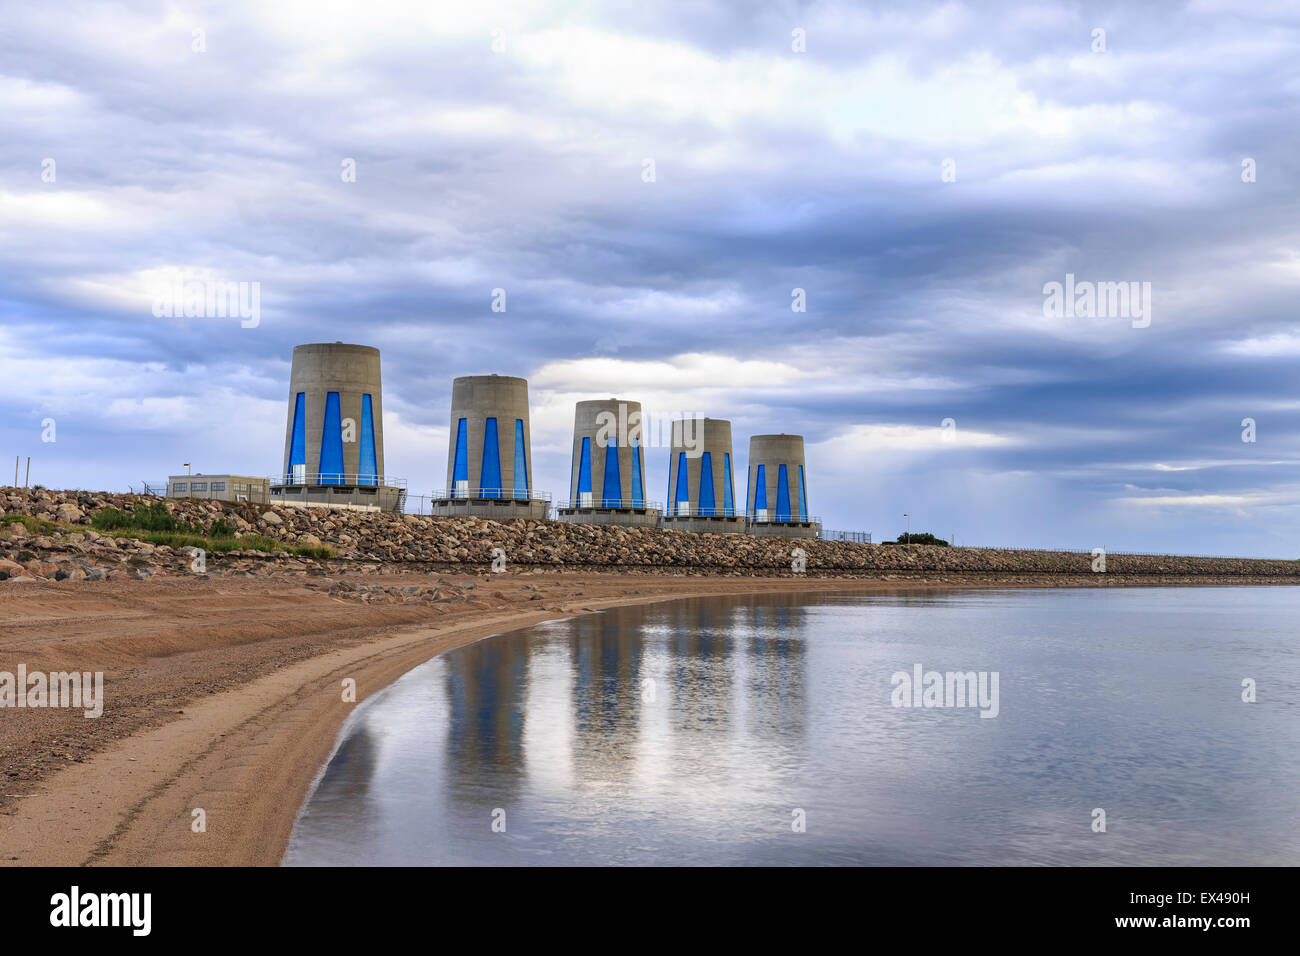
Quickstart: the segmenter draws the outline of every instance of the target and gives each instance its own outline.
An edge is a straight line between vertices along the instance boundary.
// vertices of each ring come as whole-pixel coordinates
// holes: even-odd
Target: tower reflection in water
[[[804,620],[810,609],[785,605],[779,597],[688,600],[651,607],[618,608],[495,638],[445,655],[442,679],[447,715],[442,752],[450,792],[475,803],[481,818],[485,801],[502,805],[529,788],[560,789],[576,804],[596,808],[609,800],[644,801],[648,795],[671,790],[695,805],[734,798],[740,780],[758,803],[777,771],[789,771],[804,751],[806,719]],[[776,767],[749,759],[756,734],[782,753]]]

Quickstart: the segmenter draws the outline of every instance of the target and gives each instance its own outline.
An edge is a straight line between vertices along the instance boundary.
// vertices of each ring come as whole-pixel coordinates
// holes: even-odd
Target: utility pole
[[[910,514],[906,513],[904,516],[907,520],[907,529],[906,534],[905,543],[910,544]]]
[[[30,481],[30,470],[31,458],[32,457],[28,456],[27,461],[26,473],[24,483],[24,489],[27,489]]]
[[[14,488],[17,489],[18,485],[18,479],[19,467],[21,456],[16,456],[15,465],[15,471]]]

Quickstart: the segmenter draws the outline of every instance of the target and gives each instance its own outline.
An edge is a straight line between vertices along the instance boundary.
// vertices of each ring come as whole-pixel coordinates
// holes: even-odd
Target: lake
[[[694,599],[611,610],[502,634],[444,654],[413,670],[357,707],[295,827],[285,865],[1300,865],[1300,657],[1296,652],[1300,590],[1280,587],[906,591]],[[1254,681],[1254,702],[1243,701],[1246,679]]]

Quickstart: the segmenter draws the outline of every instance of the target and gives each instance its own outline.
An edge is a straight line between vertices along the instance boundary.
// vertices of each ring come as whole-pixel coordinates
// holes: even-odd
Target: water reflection
[[[550,623],[458,649],[415,669],[359,710],[297,825],[286,864],[644,864],[1297,863],[1300,841],[1289,825],[1300,810],[1300,714],[1284,700],[1272,707],[1242,705],[1225,674],[1267,673],[1276,687],[1300,685],[1300,660],[1288,650],[1290,599],[1283,589],[961,592],[698,599],[627,608]],[[937,669],[994,669],[1002,673],[1002,712],[991,721],[966,712],[894,708],[889,675],[918,662]],[[1105,804],[1112,826],[1103,840],[1090,831],[1090,810]],[[807,817],[806,833],[790,825],[799,812]]]
[[[444,748],[445,780],[463,796],[477,791],[487,781],[503,800],[518,791],[525,775],[524,742],[526,701],[530,660],[529,638],[526,632],[517,632],[467,646],[445,658],[443,681],[447,710]]]
[[[567,652],[567,667],[572,676],[570,694],[573,734],[570,746],[591,755],[592,763],[600,767],[602,779],[627,779],[635,770],[634,762],[642,710],[644,640],[633,616],[623,610],[574,620]]]

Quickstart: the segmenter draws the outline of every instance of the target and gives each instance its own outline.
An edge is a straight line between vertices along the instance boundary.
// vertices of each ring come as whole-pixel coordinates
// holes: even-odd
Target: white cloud
[[[882,451],[907,452],[934,452],[952,449],[968,449],[1006,447],[1018,444],[1017,440],[1008,436],[959,427],[945,428],[941,425],[923,426],[908,424],[860,424],[827,440],[824,444],[847,453],[849,449],[869,455]]]

